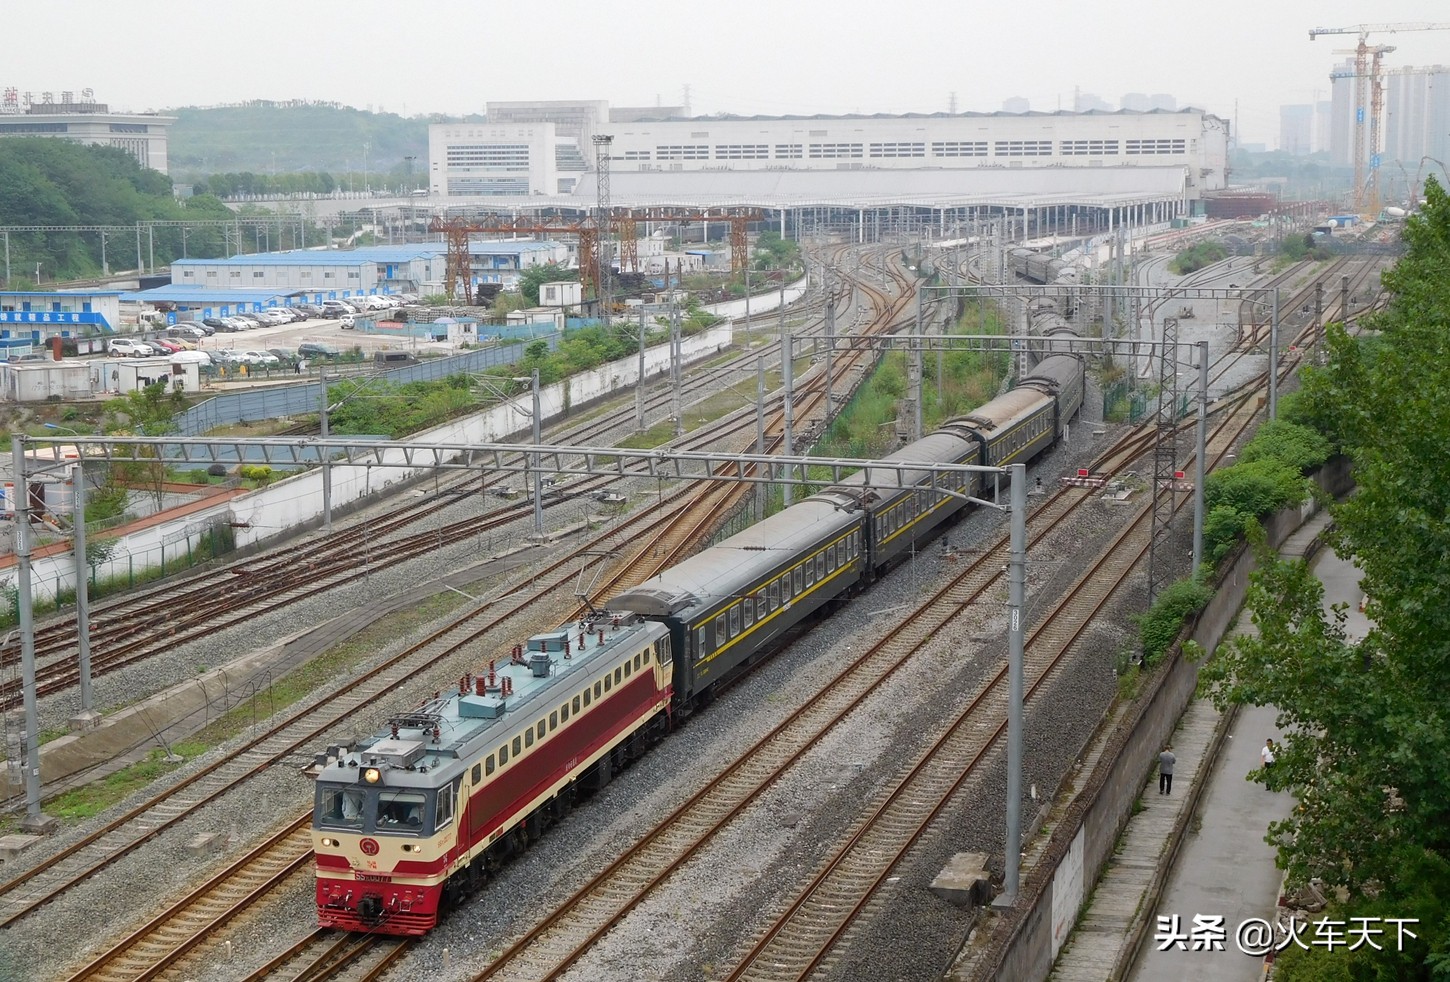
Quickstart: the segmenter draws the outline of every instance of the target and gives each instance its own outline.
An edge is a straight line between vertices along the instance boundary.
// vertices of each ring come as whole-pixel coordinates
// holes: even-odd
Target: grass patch
[[[180,762],[169,763],[163,750],[155,749],[143,760],[130,765],[97,782],[66,792],[46,804],[45,812],[63,820],[76,821],[92,817],[180,766]]]
[[[380,621],[364,633],[325,652],[216,719],[199,733],[171,744],[171,752],[184,760],[194,759],[275,714],[299,702],[323,686],[335,685],[339,679],[351,677],[359,667],[375,656],[379,647],[406,635],[455,610],[467,601],[462,597],[449,593],[434,597]],[[92,817],[181,765],[167,762],[164,750],[155,749],[144,759],[97,782],[69,791],[46,803],[45,812],[63,820],[76,821]]]

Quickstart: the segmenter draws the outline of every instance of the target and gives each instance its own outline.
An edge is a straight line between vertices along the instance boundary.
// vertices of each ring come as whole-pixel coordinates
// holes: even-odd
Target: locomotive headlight
[[[381,772],[379,768],[373,767],[368,767],[361,773],[364,781],[369,784],[378,784],[381,780]]]

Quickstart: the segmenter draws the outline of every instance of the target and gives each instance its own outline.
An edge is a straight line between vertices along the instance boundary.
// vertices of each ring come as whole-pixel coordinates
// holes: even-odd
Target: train
[[[577,621],[529,638],[406,712],[395,714],[377,734],[318,753],[309,771],[315,780],[312,839],[315,855],[317,921],[321,927],[394,935],[421,935],[588,795],[597,792],[687,716],[712,702],[724,684],[777,649],[786,633],[844,602],[932,537],[968,506],[963,497],[935,494],[932,486],[978,497],[984,475],[974,472],[935,473],[930,467],[944,463],[998,466],[1030,461],[1052,447],[1083,402],[1086,370],[1077,355],[1048,355],[1013,388],[969,414],[952,420],[885,458],[914,468],[851,475],[618,594]]]
[[[1016,247],[1008,253],[1008,265],[1014,275],[1038,284],[1056,284],[1075,285],[1081,281],[1083,274],[1080,254],[1075,250],[1060,257],[1045,255],[1024,247]]]

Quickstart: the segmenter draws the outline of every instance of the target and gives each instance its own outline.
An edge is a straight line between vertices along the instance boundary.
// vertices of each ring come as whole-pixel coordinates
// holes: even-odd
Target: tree
[[[1322,589],[1303,562],[1280,562],[1263,547],[1246,603],[1259,634],[1233,640],[1204,668],[1204,685],[1219,704],[1276,705],[1286,742],[1273,770],[1254,774],[1270,788],[1294,791],[1299,803],[1288,819],[1270,826],[1269,837],[1293,885],[1317,878],[1348,896],[1335,915],[1419,917],[1418,940],[1407,950],[1334,963],[1334,976],[1355,979],[1425,977],[1450,965],[1450,928],[1442,899],[1450,896],[1450,689],[1444,682],[1450,666],[1450,517],[1450,404],[1450,277],[1450,198],[1433,180],[1426,185],[1427,206],[1405,225],[1406,254],[1382,280],[1393,296],[1387,309],[1370,322],[1379,340],[1366,343],[1336,332],[1329,366],[1306,381],[1306,417],[1335,420],[1333,436],[1353,459],[1359,493],[1332,508],[1336,524],[1329,538],[1339,556],[1353,557],[1360,568],[1372,627],[1358,642],[1346,637],[1343,612],[1322,613]],[[1324,978],[1325,960],[1321,953],[1286,958],[1285,979]]]
[[[526,301],[528,306],[538,306],[540,288],[544,283],[565,281],[570,282],[578,282],[577,272],[553,262],[529,267],[520,274],[519,283],[519,291]]]

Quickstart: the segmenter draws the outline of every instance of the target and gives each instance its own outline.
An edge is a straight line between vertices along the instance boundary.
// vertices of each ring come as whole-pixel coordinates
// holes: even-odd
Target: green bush
[[[1323,464],[1331,454],[1329,440],[1311,428],[1281,419],[1266,421],[1243,449],[1238,466],[1260,460],[1277,460],[1301,473],[1305,473]]]
[[[1230,552],[1253,517],[1242,513],[1230,506],[1221,505],[1208,511],[1204,521],[1203,535],[1205,555],[1209,561],[1216,564]]]
[[[1194,579],[1186,579],[1177,582],[1164,589],[1147,612],[1137,618],[1145,663],[1153,664],[1170,648],[1188,618],[1205,607],[1214,594],[1211,587]]]
[[[273,469],[268,465],[243,464],[238,469],[239,476],[245,480],[250,480],[262,484],[268,483],[273,477]]]
[[[1235,465],[1210,475],[1205,483],[1205,507],[1210,510],[1220,506],[1227,506],[1245,515],[1260,516],[1306,500],[1310,493],[1308,482],[1294,469],[1276,459],[1262,459]]]

